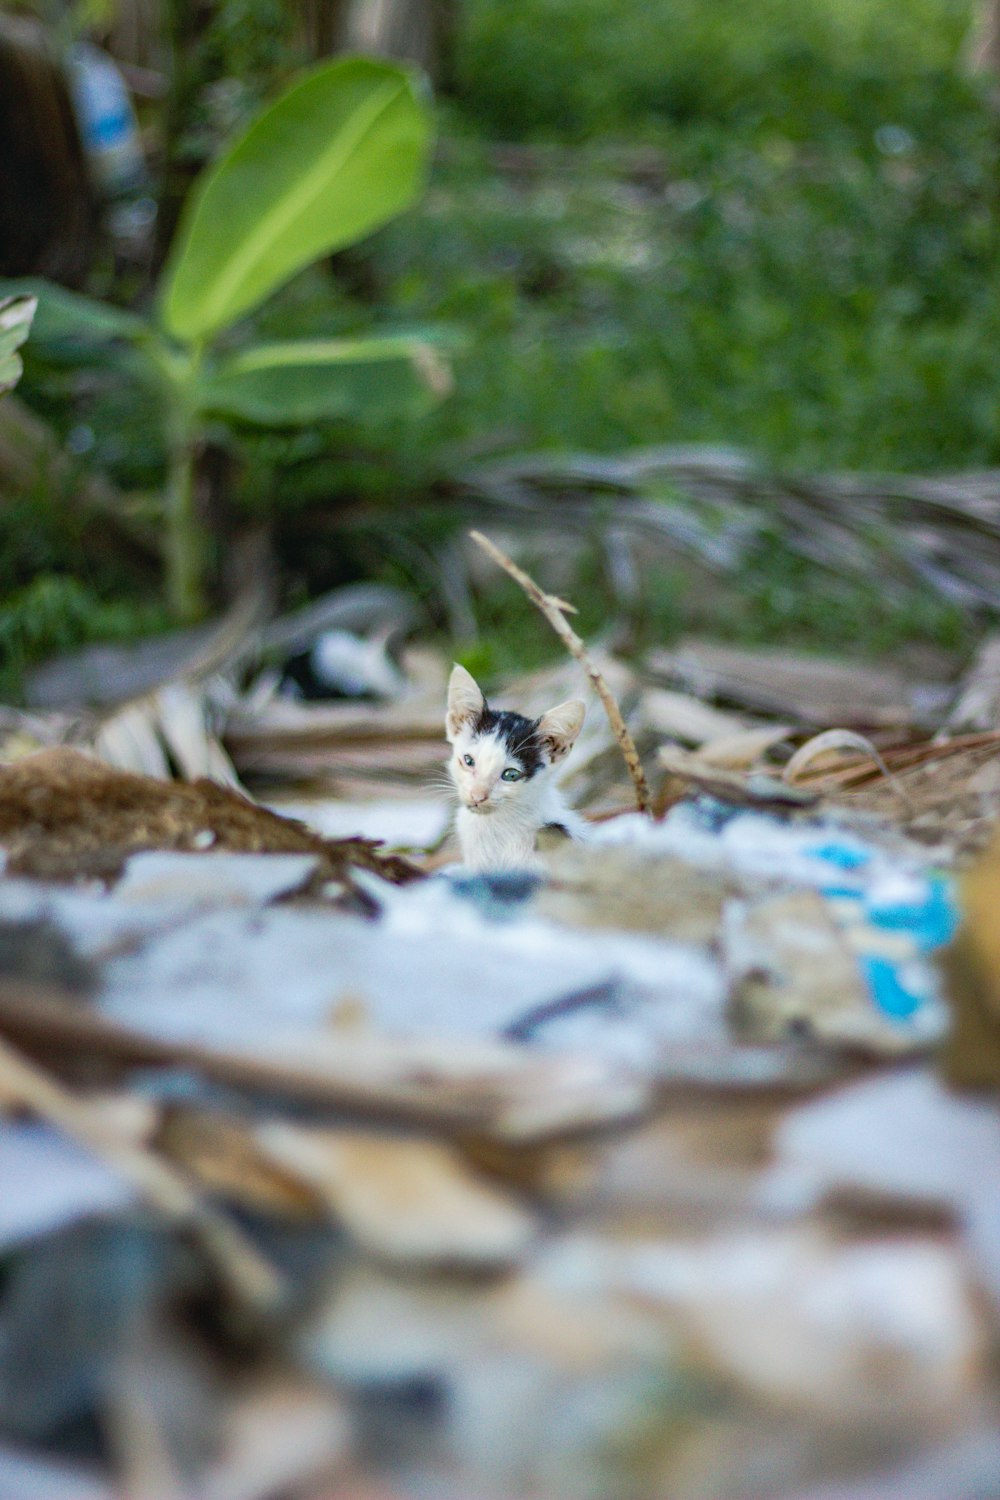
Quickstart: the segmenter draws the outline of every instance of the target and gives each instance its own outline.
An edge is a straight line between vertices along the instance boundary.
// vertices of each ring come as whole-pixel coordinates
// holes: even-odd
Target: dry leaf
[[[661,747],[658,752],[659,763],[670,774],[725,802],[762,807],[772,806],[786,809],[813,805],[818,799],[816,794],[791,787],[776,776],[757,772],[735,772],[708,762],[699,754],[692,754],[672,745]]]
[[[183,779],[193,781],[201,777],[207,777],[220,784],[239,788],[239,781],[231,761],[211,727],[210,685],[203,686],[180,680],[163,685],[155,695],[155,704],[158,714],[158,729]]]
[[[97,759],[116,769],[166,780],[172,777],[165,747],[158,731],[158,716],[155,704],[151,699],[142,699],[128,703],[104,720],[90,739],[89,748]]]
[[[948,717],[947,726],[951,731],[974,730],[996,730],[1000,725],[1000,634],[992,633],[981,643],[971,666],[963,679],[957,699]]]
[[[744,721],[736,715],[715,708],[690,694],[659,688],[647,688],[642,695],[642,716],[645,723],[657,734],[700,746],[719,739],[730,738],[747,732]]]
[[[794,653],[775,647],[749,649],[694,639],[683,639],[674,651],[650,651],[646,663],[651,672],[701,697],[715,698],[750,710],[817,727],[838,723],[867,727],[912,725],[919,717],[914,708],[915,688],[901,672],[838,658],[826,658]]]
[[[164,1041],[74,1005],[51,993],[0,985],[0,1024],[7,1034],[72,1055],[87,1054],[134,1065],[183,1068],[231,1086],[310,1101],[317,1105],[405,1120],[438,1129],[459,1129],[511,1142],[528,1142],[630,1121],[645,1112],[650,1100],[649,1084],[602,1060],[570,1053],[547,1056],[510,1042],[464,1038],[431,1039],[330,1032],[290,1037],[276,1036],[266,1048],[225,1048]]]
[[[869,757],[911,811],[912,803],[903,785],[889,770],[880,752],[869,739],[850,730],[834,728],[815,735],[799,748],[785,766],[782,775],[787,782],[793,783],[805,768],[818,758],[846,750],[860,753]]]

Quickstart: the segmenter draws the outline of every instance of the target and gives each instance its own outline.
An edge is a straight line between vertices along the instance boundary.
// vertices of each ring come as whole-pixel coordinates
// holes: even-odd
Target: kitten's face
[[[464,723],[453,740],[453,752],[448,766],[462,804],[476,813],[489,814],[506,804],[523,797],[528,785],[547,767],[537,735],[535,722],[513,713],[495,713],[485,708],[477,720]]]
[[[463,806],[485,816],[524,798],[527,791],[537,785],[537,778],[570,751],[582,725],[585,709],[583,703],[573,699],[534,721],[514,712],[491,710],[472,676],[460,666],[454,668],[449,685],[446,731],[452,752],[448,768]]]

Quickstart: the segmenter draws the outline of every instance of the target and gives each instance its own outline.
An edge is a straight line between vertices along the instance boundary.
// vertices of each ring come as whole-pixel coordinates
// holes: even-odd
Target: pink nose
[[[480,805],[488,800],[489,794],[488,790],[473,790],[470,795],[470,799],[473,805]]]

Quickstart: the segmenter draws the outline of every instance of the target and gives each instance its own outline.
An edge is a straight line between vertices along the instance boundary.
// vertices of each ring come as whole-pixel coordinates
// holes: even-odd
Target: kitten
[[[464,864],[474,871],[540,868],[535,850],[537,834],[546,826],[559,826],[578,837],[586,825],[567,807],[553,781],[553,768],[569,753],[582,727],[586,708],[582,701],[571,699],[533,720],[513,712],[491,710],[474,679],[462,666],[455,665],[449,683],[445,733],[454,751],[447,766],[460,798],[456,826]]]

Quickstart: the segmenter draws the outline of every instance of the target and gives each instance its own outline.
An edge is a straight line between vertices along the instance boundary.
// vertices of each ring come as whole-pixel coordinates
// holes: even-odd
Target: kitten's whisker
[[[428,789],[446,792],[455,795],[457,790],[454,783],[450,778],[446,777],[428,777],[420,783],[421,785]]]

